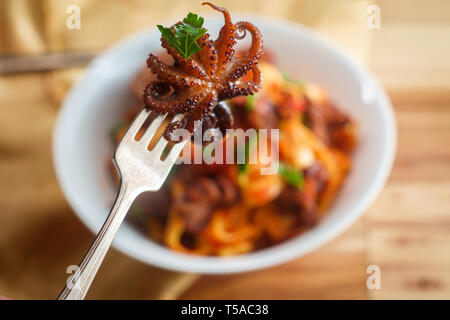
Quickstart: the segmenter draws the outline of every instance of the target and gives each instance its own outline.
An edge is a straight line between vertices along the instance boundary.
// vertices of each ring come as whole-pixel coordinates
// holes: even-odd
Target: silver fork
[[[59,300],[80,300],[84,298],[116,234],[130,207],[139,194],[145,191],[157,191],[162,185],[180,153],[186,141],[174,145],[164,160],[160,159],[163,152],[168,142],[161,136],[154,147],[149,152],[148,147],[158,129],[168,114],[156,116],[140,139],[136,141],[135,137],[151,113],[149,109],[144,107],[136,117],[117,147],[113,159],[120,178],[120,188],[114,204],[104,224],[100,230],[95,240],[76,271],[58,297]],[[172,121],[180,120],[183,115],[177,114]]]

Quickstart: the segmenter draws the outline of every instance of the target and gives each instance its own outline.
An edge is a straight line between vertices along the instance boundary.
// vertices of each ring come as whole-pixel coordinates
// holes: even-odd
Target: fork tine
[[[161,155],[161,154],[166,146],[167,146],[168,142],[163,136],[161,136],[154,148],[151,151],[157,155]],[[176,121],[180,120],[183,118],[183,114],[178,114],[174,116],[171,122],[172,123]]]
[[[150,151],[153,153],[157,155],[161,155],[161,154],[168,143],[168,142],[162,135],[158,141],[154,148]]]
[[[160,127],[167,115],[168,114],[161,114],[163,115],[158,115],[151,123],[139,141],[141,143],[147,146],[151,143],[150,142],[154,136],[158,129]]]
[[[142,109],[133,121],[131,125],[129,127],[125,135],[124,136],[124,140],[127,139],[131,139],[135,137],[138,132],[151,112],[149,108],[143,107]]]
[[[176,114],[173,118],[171,122],[174,123],[172,122],[178,121],[182,119],[184,115],[182,114]]]
[[[172,148],[164,161],[164,162],[168,162],[175,163],[175,162],[180,154],[186,143],[188,141],[186,140],[179,143],[176,143]]]

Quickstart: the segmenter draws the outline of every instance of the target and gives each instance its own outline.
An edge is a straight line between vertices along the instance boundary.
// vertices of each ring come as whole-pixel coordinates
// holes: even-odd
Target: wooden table
[[[316,28],[365,60],[386,87],[393,102],[398,124],[398,150],[393,172],[383,192],[365,216],[338,238],[311,254],[280,266],[260,271],[228,276],[203,276],[182,295],[184,299],[211,298],[234,299],[293,299],[450,298],[450,0],[310,1],[286,0],[271,2],[272,6],[260,1],[226,0],[231,11],[250,11],[303,22]],[[82,70],[62,70],[57,72],[35,73],[0,78],[0,177],[0,210],[0,294],[19,299],[35,298],[54,299],[67,277],[66,266],[78,262],[94,237],[74,215],[63,196],[54,176],[51,159],[51,131],[61,100]],[[176,6],[166,1],[99,1],[101,10],[91,2],[73,0],[83,5],[83,29],[74,32],[59,28],[65,21],[65,1],[45,1],[45,16],[47,20],[46,38],[49,50],[60,51],[104,48],[122,37],[166,19],[183,16],[190,8],[199,5],[197,0],[179,0]],[[93,298],[123,298],[146,299],[176,297],[196,278],[155,269],[134,260],[112,249],[88,297]],[[351,32],[358,26],[358,12],[364,17],[367,4],[377,3],[381,9],[381,29],[370,31],[360,36]],[[368,265],[378,265],[381,270],[381,290],[367,290]],[[29,46],[27,53],[41,53],[43,47],[38,36],[22,43]],[[199,13],[208,12],[207,8],[199,8]]]
[[[207,298],[212,299],[355,299],[450,298],[450,1],[396,1],[377,1],[381,9],[382,24],[381,29],[370,32],[369,66],[379,78],[387,89],[394,106],[398,128],[398,146],[395,164],[390,179],[380,196],[364,217],[338,238],[315,252],[289,263],[266,270],[230,276],[204,276],[181,297],[187,299]],[[381,290],[369,290],[366,286],[367,276],[366,267],[373,264],[381,268]]]

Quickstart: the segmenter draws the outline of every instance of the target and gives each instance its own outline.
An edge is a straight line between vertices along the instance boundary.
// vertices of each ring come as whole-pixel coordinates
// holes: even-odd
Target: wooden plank
[[[368,264],[377,264],[381,270],[381,290],[367,290],[367,297],[373,299],[448,299],[450,295],[450,252],[448,248],[450,241],[450,52],[450,2],[437,0],[418,2],[377,0],[381,8],[382,29],[372,34],[370,66],[388,89],[396,112],[398,128],[398,147],[396,161],[390,181],[366,217],[367,228],[366,251]]]
[[[418,25],[414,24],[396,25],[391,26],[384,24],[381,30],[372,32],[373,38],[371,49],[370,65],[386,87],[391,90],[396,89],[408,88],[412,90],[418,88],[438,88],[442,90],[450,88],[450,24],[436,25]]]
[[[403,103],[397,100],[393,100],[397,119],[398,133],[398,143],[396,159],[392,177],[398,179],[450,179],[450,148],[448,144],[450,140],[450,100],[446,103],[420,104]]]
[[[314,299],[365,299],[365,283],[366,279],[364,245],[364,224],[362,220],[333,241],[316,251],[306,256],[276,267],[264,270],[234,275],[218,276],[204,276],[183,295],[181,299]]]
[[[448,0],[428,0],[424,1],[398,0],[393,1],[391,0],[377,0],[376,3],[380,8],[383,23],[396,24],[408,24],[413,22],[417,24],[430,23],[445,23],[450,21],[450,4]]]
[[[395,180],[388,184],[376,205],[369,212],[366,219],[368,232],[367,243],[367,264],[377,264],[381,270],[381,290],[368,291],[368,297],[378,299],[441,299],[450,297],[450,252],[448,248],[450,241],[450,180],[440,181],[419,179],[414,181]]]

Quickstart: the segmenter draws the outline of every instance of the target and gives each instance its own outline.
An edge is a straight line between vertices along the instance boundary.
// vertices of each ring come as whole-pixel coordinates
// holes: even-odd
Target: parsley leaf
[[[283,180],[284,180],[289,184],[301,189],[303,185],[303,175],[301,171],[292,169],[293,168],[288,167],[282,163],[279,164],[279,169],[278,173]]]
[[[286,73],[287,72],[281,71],[281,74],[284,81],[288,82],[292,82],[292,81],[291,77]]]
[[[254,95],[249,95],[246,97],[245,106],[246,111],[250,112],[253,111],[255,104],[255,102],[257,94],[256,92]]]
[[[181,52],[181,47],[180,43],[170,28],[167,28],[161,25],[157,25],[157,26],[163,37],[168,43],[178,51]]]
[[[201,28],[204,22],[204,18],[190,12],[187,16],[188,17],[184,18],[183,22],[196,28]]]
[[[244,153],[245,157],[244,159],[244,163],[238,163],[238,170],[239,174],[245,174],[247,171],[250,159],[250,156],[258,145],[258,135],[257,133],[255,134],[250,136],[248,141],[245,142],[244,149]]]
[[[131,211],[133,216],[137,221],[141,221],[145,219],[145,211],[141,204],[140,204],[137,202],[135,202],[131,207]]]
[[[163,38],[185,58],[189,58],[193,54],[201,50],[196,41],[204,34],[208,31],[202,27],[204,22],[204,18],[197,15],[198,14],[189,13],[186,18],[182,19],[184,21],[173,26],[175,33],[169,28],[167,28],[161,25],[157,25],[157,26],[163,37]]]
[[[305,82],[303,81],[297,81],[292,79],[287,73],[282,71],[281,74],[284,81],[287,82],[295,84],[299,86],[299,87],[303,87],[305,86]]]
[[[121,121],[117,123],[112,127],[110,128],[109,133],[110,138],[114,139],[112,140],[116,139],[118,132],[127,124],[123,122],[125,121]]]

